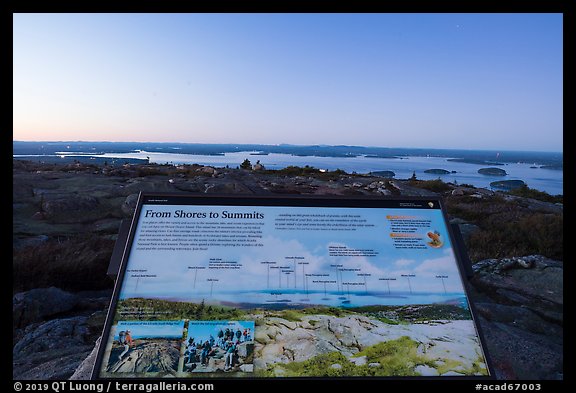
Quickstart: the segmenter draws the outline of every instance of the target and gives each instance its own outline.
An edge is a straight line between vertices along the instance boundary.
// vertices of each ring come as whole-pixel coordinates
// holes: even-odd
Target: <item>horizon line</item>
[[[102,140],[98,141],[90,140],[13,140],[13,142],[24,143],[121,143],[126,144],[135,143],[175,144],[192,145],[233,145],[244,146],[249,145],[272,146],[283,146],[306,147],[318,146],[319,147],[344,147],[367,148],[396,149],[431,150],[444,150],[467,151],[505,152],[527,152],[550,153],[558,153],[563,154],[563,150],[516,150],[507,148],[503,149],[487,148],[459,148],[449,147],[445,148],[431,147],[417,147],[395,146],[375,146],[339,144],[319,144],[315,143],[309,144],[279,143],[274,144],[270,143],[259,143],[211,142],[182,142],[148,141],[118,141]]]

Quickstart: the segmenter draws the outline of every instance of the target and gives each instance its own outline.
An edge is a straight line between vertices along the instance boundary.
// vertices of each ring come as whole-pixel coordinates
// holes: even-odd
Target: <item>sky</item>
[[[138,141],[142,142],[338,144],[392,147],[562,151],[563,125],[563,14],[13,14],[13,139],[45,141]]]
[[[450,293],[464,293],[453,250],[447,232],[441,210],[403,209],[314,208],[314,217],[295,216],[295,214],[311,214],[307,209],[259,206],[256,210],[265,217],[257,220],[225,219],[220,212],[224,210],[236,213],[255,212],[253,207],[144,205],[131,251],[120,298],[153,296],[191,300],[196,297],[249,302],[248,297],[242,291],[250,292],[293,288],[304,291],[304,276],[313,274],[318,276],[307,276],[309,291],[324,291],[324,284],[313,280],[330,280],[327,290],[338,290],[339,282],[356,282],[349,289],[351,293],[384,287],[381,278],[395,278],[389,283],[391,291],[404,292],[409,291],[408,282],[402,275],[414,274],[410,284],[416,293],[443,294],[444,290]],[[440,248],[396,248],[391,235],[390,214],[410,219],[417,230],[409,235],[421,236],[420,245],[428,241],[427,232],[438,231],[442,244]],[[331,228],[333,224],[323,220],[334,219],[341,229],[319,230],[311,226],[277,229],[277,218],[305,221]],[[241,246],[230,239],[254,235],[245,231],[261,232],[263,238],[256,240],[263,246]],[[372,256],[349,255],[352,251],[340,251],[343,255],[329,255],[337,246],[339,250],[371,250],[376,253]],[[189,213],[205,213],[206,218],[183,218],[174,213],[179,210]],[[206,238],[201,235],[214,231],[225,234],[217,238]],[[171,237],[170,230],[185,231],[177,238]],[[186,242],[193,250],[175,250]],[[335,264],[346,270],[338,278]],[[165,214],[143,214],[148,211],[170,213],[170,218]],[[353,225],[353,229],[343,229],[342,224]],[[160,245],[147,249],[154,241]],[[444,282],[437,279],[438,275],[445,276]],[[399,299],[381,300],[394,303]],[[308,262],[305,266],[297,264],[301,261]],[[211,246],[218,241],[222,246]],[[233,266],[236,268],[223,268],[219,266]],[[247,223],[255,222],[251,229]],[[169,233],[163,235],[164,227]],[[370,275],[365,277],[358,273]]]

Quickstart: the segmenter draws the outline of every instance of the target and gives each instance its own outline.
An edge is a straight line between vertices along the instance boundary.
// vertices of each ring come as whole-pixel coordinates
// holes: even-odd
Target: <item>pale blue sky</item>
[[[349,144],[374,146],[561,151],[563,121],[562,14],[14,14],[13,140],[84,140],[237,143]]]
[[[282,214],[308,214],[306,209],[279,207],[237,207],[205,206],[144,205],[142,211],[152,210],[171,214],[170,218],[154,218],[142,216],[133,242],[127,269],[145,272],[152,277],[138,278],[129,275],[125,275],[121,298],[154,296],[187,299],[196,296],[223,296],[222,293],[264,290],[272,283],[271,289],[282,288],[281,269],[269,270],[261,261],[276,261],[276,266],[294,268],[298,288],[302,290],[304,273],[329,274],[329,279],[336,280],[336,270],[330,265],[339,264],[346,268],[357,268],[371,276],[365,279],[371,288],[381,287],[382,283],[379,279],[383,277],[394,277],[398,280],[390,284],[393,290],[401,289],[405,284],[401,274],[416,274],[412,282],[419,292],[441,293],[443,288],[436,278],[437,274],[450,276],[444,281],[448,292],[463,292],[461,279],[441,211],[436,209],[373,209],[367,210],[355,208],[314,208],[314,214],[329,216],[339,219],[358,216],[358,220],[364,219],[373,226],[358,227],[353,230],[298,230],[276,229],[276,220]],[[258,226],[264,236],[258,240],[262,247],[218,246],[204,246],[192,252],[160,249],[147,249],[138,243],[150,241],[141,237],[144,225],[155,225],[159,221],[191,224],[198,221],[207,223],[226,222],[233,224],[235,220],[221,218],[223,209],[233,213],[258,211],[264,215],[262,226]],[[390,220],[386,218],[388,214],[406,216],[422,221],[430,221],[430,227],[421,227],[414,233],[424,239],[418,241],[425,244],[428,239],[425,234],[430,231],[439,231],[444,246],[437,248],[396,248],[390,236],[391,230]],[[355,250],[373,250],[378,253],[375,257],[357,256],[330,256],[329,246],[337,246]],[[219,213],[221,217],[212,219],[176,218],[175,210],[203,213],[209,218],[211,213]],[[238,269],[210,269],[209,264],[210,258],[220,258],[224,261],[235,261]],[[284,257],[301,256],[308,264],[303,271],[294,261]],[[359,281],[357,274],[351,271],[341,274],[344,281]],[[324,286],[310,284],[310,290],[321,290]],[[194,242],[194,235],[181,241]],[[294,276],[287,278],[292,288]],[[239,224],[246,228],[246,219]],[[190,266],[198,266],[204,269],[191,269]]]

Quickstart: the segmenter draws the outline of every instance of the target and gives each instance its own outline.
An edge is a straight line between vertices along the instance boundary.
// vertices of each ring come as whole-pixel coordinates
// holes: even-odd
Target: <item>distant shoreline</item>
[[[354,157],[363,156],[373,158],[403,158],[407,156],[429,157],[445,157],[455,161],[488,165],[496,165],[504,163],[523,163],[554,166],[563,166],[563,152],[553,152],[481,150],[423,148],[400,148],[336,145],[301,145],[281,144],[277,145],[255,144],[224,144],[178,143],[114,142],[93,142],[71,141],[54,142],[34,141],[13,141],[13,155],[50,155],[65,152],[76,152],[84,154],[127,153],[138,151],[164,152],[198,155],[222,155],[226,153],[251,152],[250,155],[260,155],[264,156],[274,153],[306,157],[310,156],[323,157]]]
[[[563,153],[515,152],[500,152],[424,149],[405,149],[350,146],[243,145],[221,144],[193,144],[98,142],[13,142],[13,158],[53,164],[67,164],[77,162],[102,166],[108,165],[141,164],[177,165],[196,164],[221,168],[225,167],[236,168],[246,159],[253,165],[259,163],[267,169],[277,170],[292,166],[303,167],[308,166],[323,170],[338,170],[359,174],[380,173],[396,179],[408,179],[414,174],[421,180],[440,179],[444,181],[491,189],[490,183],[497,180],[521,180],[530,187],[554,195],[563,194]],[[478,170],[495,166],[506,170],[504,178],[478,174]]]

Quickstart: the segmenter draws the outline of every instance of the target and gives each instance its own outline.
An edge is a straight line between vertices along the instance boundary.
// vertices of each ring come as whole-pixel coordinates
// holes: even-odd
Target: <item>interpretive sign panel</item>
[[[374,199],[243,197],[141,194],[131,227],[93,376],[97,378],[160,377],[244,377],[248,378],[303,377],[415,377],[422,376],[487,377],[490,373],[440,200],[432,198]]]

